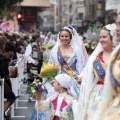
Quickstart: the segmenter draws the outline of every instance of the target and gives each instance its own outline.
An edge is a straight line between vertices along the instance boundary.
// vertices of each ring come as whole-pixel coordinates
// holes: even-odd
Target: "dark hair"
[[[120,14],[120,11],[115,17],[115,22],[117,18]]]
[[[22,46],[18,46],[16,49],[16,52],[21,53],[22,48],[20,47]]]
[[[0,36],[0,50],[4,51],[5,43],[6,42],[3,37],[4,36]]]
[[[108,30],[105,26],[101,29],[104,30],[105,30],[109,32],[110,37],[111,41],[113,37],[110,33],[110,30]]]
[[[62,29],[59,34],[59,38],[60,40],[60,35],[62,31],[65,31],[69,33],[70,39],[72,39],[72,33],[67,29]]]
[[[15,46],[14,45],[12,42],[6,42],[5,45],[5,52],[13,51]]]

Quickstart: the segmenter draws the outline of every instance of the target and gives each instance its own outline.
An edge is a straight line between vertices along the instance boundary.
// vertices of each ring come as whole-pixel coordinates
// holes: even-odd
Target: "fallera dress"
[[[94,64],[93,71],[94,76],[94,80],[92,81],[96,80],[97,82],[98,83],[94,85],[93,89],[90,94],[87,104],[87,106],[86,111],[84,116],[84,120],[93,120],[94,115],[95,115],[99,108],[99,104],[103,101],[104,95],[103,96],[104,83],[105,73],[107,66],[104,61],[103,58],[103,52],[101,52],[97,57],[93,64]]]

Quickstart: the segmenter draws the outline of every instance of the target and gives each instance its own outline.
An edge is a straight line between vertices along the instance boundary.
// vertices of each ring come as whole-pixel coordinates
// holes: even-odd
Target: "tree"
[[[20,2],[24,1],[22,0],[0,0],[0,19],[1,19],[6,16],[7,16],[8,20],[10,18],[12,18],[12,14],[11,13],[13,12],[17,12],[20,8]]]

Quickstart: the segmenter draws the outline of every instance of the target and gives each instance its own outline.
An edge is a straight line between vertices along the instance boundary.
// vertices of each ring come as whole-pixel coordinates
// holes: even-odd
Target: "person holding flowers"
[[[72,84],[72,80],[70,76],[66,74],[60,74],[55,77],[55,81],[53,85],[54,86],[54,90],[57,92],[51,96],[51,97],[44,101],[40,102],[39,101],[36,105],[36,109],[40,112],[45,111],[49,109],[50,109],[50,116],[51,114],[50,120],[77,120],[76,117],[77,116],[76,113],[76,107],[78,104],[77,100],[75,98],[77,97]],[[48,120],[47,118],[46,120]]]
[[[58,35],[58,39],[56,44],[53,48],[50,53],[50,55],[48,63],[50,64],[59,65],[59,70],[58,74],[64,73],[70,75],[72,79],[72,83],[74,87],[74,89],[78,98],[79,95],[79,87],[80,87],[79,83],[81,82],[80,79],[80,75],[82,72],[85,66],[85,65],[82,54],[81,52],[82,52],[79,48],[76,42],[73,38],[72,33],[70,30],[71,29],[64,29],[60,31]]]
[[[106,72],[106,70],[109,60],[111,53],[115,47],[116,45],[116,37],[115,33],[116,25],[114,24],[110,24],[103,27],[100,32],[100,41],[98,45],[90,57],[86,66],[84,70],[84,77],[83,75],[80,91],[79,101],[78,118],[76,119],[85,120],[93,120],[94,116],[97,112],[99,108],[100,103],[102,102],[104,97],[103,93],[104,85],[104,80]]]
[[[26,94],[29,94],[29,96],[37,98],[36,99],[36,103],[40,103],[41,101],[45,100],[47,95],[47,91],[44,86],[40,81],[41,80],[37,80],[32,83],[28,84],[28,87],[26,91]],[[38,113],[38,111],[35,107],[31,116],[30,120],[49,120],[50,116],[48,113],[49,112],[44,112]]]

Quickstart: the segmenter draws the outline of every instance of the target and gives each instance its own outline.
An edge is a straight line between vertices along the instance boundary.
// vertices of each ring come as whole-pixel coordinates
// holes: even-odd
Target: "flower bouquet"
[[[38,80],[34,81],[36,82],[30,83],[29,82],[26,92],[26,94],[30,94],[28,95],[34,97],[36,94],[41,93],[41,94],[46,91],[46,90],[43,84]]]
[[[94,50],[98,44],[99,43],[91,40],[84,40],[84,44],[86,49],[89,55],[90,54],[94,51]]]
[[[44,43],[43,43],[41,47],[42,47],[42,50],[46,50],[46,47]]]
[[[52,49],[53,47],[53,45],[52,44],[48,44],[47,48],[48,46],[48,49]]]
[[[94,50],[98,44],[98,42],[92,42],[91,45],[91,50]]]
[[[42,67],[40,72],[39,77],[44,78],[51,78],[55,77],[59,69],[59,66],[55,66],[54,64],[46,64],[44,63]]]
[[[84,40],[84,44],[86,49],[88,50],[91,49],[91,45],[92,41],[90,40]]]

